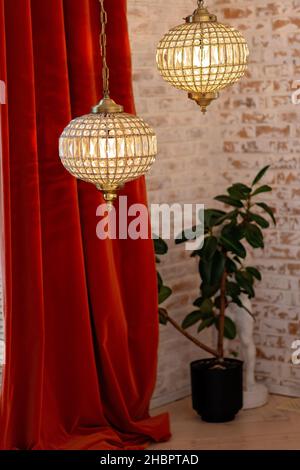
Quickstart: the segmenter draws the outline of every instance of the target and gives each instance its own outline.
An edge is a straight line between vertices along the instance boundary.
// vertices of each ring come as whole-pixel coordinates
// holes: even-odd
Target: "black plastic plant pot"
[[[222,361],[215,359],[205,359],[192,362],[191,367],[192,400],[194,409],[201,417],[203,421],[215,423],[232,421],[243,406],[243,362],[239,360],[226,358]]]

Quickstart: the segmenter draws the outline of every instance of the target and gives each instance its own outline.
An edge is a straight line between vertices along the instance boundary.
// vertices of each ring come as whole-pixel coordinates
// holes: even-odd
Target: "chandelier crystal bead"
[[[157,140],[153,131],[141,118],[121,112],[123,113],[109,113],[89,114],[73,120],[64,131],[60,139],[60,156],[63,164],[73,176],[87,182],[93,183],[105,194],[115,194],[118,188],[122,187],[125,183],[133,180],[145,174],[150,168],[155,160],[157,152]]]
[[[218,97],[218,92],[224,88],[237,82],[246,73],[249,51],[246,41],[240,32],[229,26],[218,23],[215,15],[210,14],[208,10],[203,6],[203,2],[198,2],[198,7],[192,15],[186,18],[186,23],[173,28],[162,38],[158,45],[156,59],[159,72],[165,80],[175,87],[187,91],[190,99],[196,101],[204,113],[209,104]]]

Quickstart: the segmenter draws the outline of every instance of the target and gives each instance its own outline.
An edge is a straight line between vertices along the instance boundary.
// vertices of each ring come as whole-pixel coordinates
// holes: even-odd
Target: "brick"
[[[223,9],[224,18],[227,19],[232,19],[245,18],[249,17],[252,13],[252,10],[249,8],[227,8]]]

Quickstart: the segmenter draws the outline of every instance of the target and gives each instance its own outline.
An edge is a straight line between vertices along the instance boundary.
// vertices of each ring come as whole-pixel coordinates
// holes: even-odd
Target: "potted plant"
[[[210,422],[224,422],[232,420],[243,405],[243,364],[240,360],[224,357],[224,338],[234,339],[236,335],[236,325],[226,313],[232,302],[251,314],[243,304],[242,295],[246,294],[250,299],[255,296],[254,283],[261,280],[261,274],[256,267],[247,265],[246,258],[249,247],[256,249],[264,249],[264,239],[263,230],[268,228],[270,224],[265,215],[275,221],[273,209],[261,199],[261,195],[272,191],[271,186],[259,184],[270,166],[266,166],[258,173],[250,186],[240,183],[234,184],[227,189],[227,194],[218,196],[214,199],[228,206],[227,210],[208,209],[204,210],[204,245],[190,255],[199,259],[199,272],[201,280],[200,295],[194,302],[195,309],[185,317],[181,326],[172,319],[165,309],[160,308],[160,319],[163,324],[170,323],[179,331],[201,348],[214,357],[195,361],[191,365],[191,375],[193,407],[204,420]],[[202,343],[187,331],[190,327],[198,324],[198,333],[211,326],[217,329],[217,347],[213,349]],[[176,241],[177,244],[184,243],[187,239],[184,232]],[[163,285],[163,281],[159,280],[159,290]],[[166,300],[163,295],[160,300]]]

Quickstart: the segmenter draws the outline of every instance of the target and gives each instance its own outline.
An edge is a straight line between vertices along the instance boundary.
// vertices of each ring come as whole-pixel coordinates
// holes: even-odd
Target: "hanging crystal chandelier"
[[[163,38],[158,45],[156,58],[159,71],[163,78],[175,87],[189,92],[189,98],[195,101],[200,106],[203,113],[205,113],[208,105],[219,96],[218,91],[236,82],[245,74],[249,53],[247,44],[241,33],[233,28],[217,22],[217,17],[209,13],[202,0],[198,0],[198,7],[191,16],[186,17],[186,23],[171,29]]]
[[[104,96],[100,103],[92,108],[92,113],[73,120],[62,133],[59,143],[59,154],[63,165],[73,176],[84,181],[95,184],[98,189],[102,191],[108,206],[110,208],[117,197],[117,191],[126,183],[146,174],[155,161],[157,153],[157,141],[156,136],[152,129],[139,117],[125,113],[122,106],[116,103],[110,98],[109,87],[109,70],[106,58],[106,34],[107,14],[104,8],[104,0],[99,0],[101,8],[101,24],[100,45],[103,63],[103,86]]]

